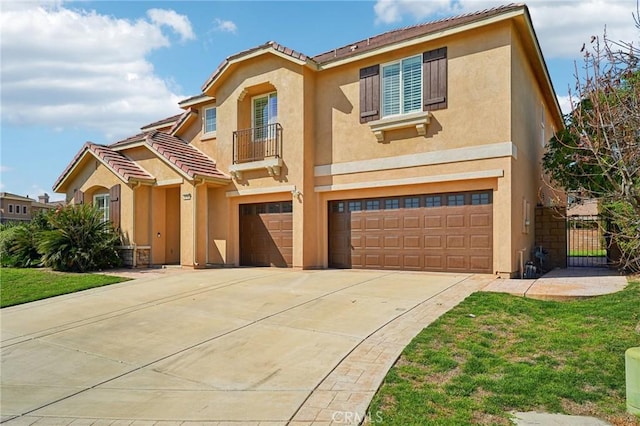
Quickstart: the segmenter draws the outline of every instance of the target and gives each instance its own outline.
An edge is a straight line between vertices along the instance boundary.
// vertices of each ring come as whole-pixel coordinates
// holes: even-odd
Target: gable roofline
[[[151,183],[155,181],[154,177],[136,163],[123,155],[107,146],[97,144],[90,142],[86,142],[56,181],[52,187],[54,192],[58,191],[88,155],[92,156],[96,159],[121,180],[126,184],[136,181]]]
[[[176,122],[168,133],[174,136],[177,136],[178,132],[195,118],[198,117],[198,110],[194,108],[190,108],[189,110],[185,111],[181,118]]]
[[[192,145],[180,138],[163,132],[154,131],[146,136],[145,141],[147,147],[153,152],[163,161],[188,180],[193,181],[199,179],[219,183],[228,183],[232,180],[229,176],[217,169],[216,164],[210,157]]]
[[[224,59],[203,85],[201,89],[204,95],[212,86],[227,70],[233,64],[268,53],[278,56],[302,66],[307,66],[317,71],[317,63],[311,59],[306,55],[284,46],[274,41],[270,41],[266,43],[240,52],[230,56]]]
[[[185,109],[196,106],[211,102],[215,102],[215,98],[202,93],[203,94],[195,95],[183,100],[178,103],[179,107]]]
[[[163,128],[174,125],[181,117],[183,113],[181,113],[159,120],[141,127],[141,131],[146,132]]]
[[[327,69],[343,65],[347,63],[386,53],[403,47],[410,46],[441,38],[500,21],[507,20],[524,13],[527,7],[523,4],[511,4],[464,14],[393,30],[334,49],[317,55],[312,58],[318,65],[320,70]]]

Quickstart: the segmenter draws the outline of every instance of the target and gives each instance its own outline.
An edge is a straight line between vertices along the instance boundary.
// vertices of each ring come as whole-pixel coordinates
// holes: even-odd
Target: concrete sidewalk
[[[605,268],[590,268],[575,267],[563,269],[555,269],[537,279],[496,279],[482,290],[485,291],[507,293],[524,297],[542,300],[551,300],[562,301],[603,295],[621,291],[627,284],[627,278],[616,271]]]

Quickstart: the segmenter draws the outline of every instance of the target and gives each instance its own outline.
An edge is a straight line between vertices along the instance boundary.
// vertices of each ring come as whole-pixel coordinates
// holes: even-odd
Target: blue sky
[[[33,2],[0,0],[1,108],[0,190],[35,197],[47,191],[53,200],[63,199],[65,195],[52,193],[51,186],[86,140],[106,144],[137,133],[143,125],[180,112],[176,102],[200,92],[201,85],[225,57],[272,40],[311,56],[396,28],[479,10],[510,2],[475,0],[282,1],[141,1],[63,2],[52,0]],[[564,1],[533,0],[527,3],[561,105],[566,109],[568,86],[574,84],[574,61],[580,60],[580,47],[594,35],[601,35],[606,25],[610,39],[640,42],[640,34],[633,24],[632,13],[636,11],[636,0],[598,0]]]

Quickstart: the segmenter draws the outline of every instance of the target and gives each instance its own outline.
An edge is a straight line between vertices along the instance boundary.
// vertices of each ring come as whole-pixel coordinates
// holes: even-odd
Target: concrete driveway
[[[362,416],[385,374],[409,340],[425,326],[474,291],[482,289],[493,277],[478,275],[339,270],[307,271],[250,268],[172,272],[2,310],[1,420],[17,424],[45,423],[50,424],[179,424],[183,422],[239,422],[243,424],[302,424],[353,423]]]

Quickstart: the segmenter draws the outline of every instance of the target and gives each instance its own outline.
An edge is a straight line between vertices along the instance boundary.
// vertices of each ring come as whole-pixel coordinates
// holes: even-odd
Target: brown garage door
[[[292,267],[292,201],[240,205],[240,264],[244,266],[267,266]]]
[[[434,194],[399,197],[332,201],[329,205],[329,266],[339,268],[358,268],[492,273],[492,191],[469,193]]]

